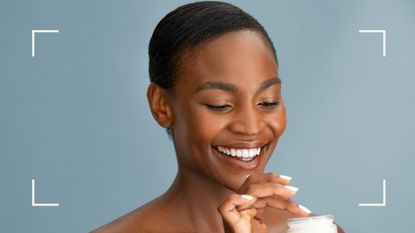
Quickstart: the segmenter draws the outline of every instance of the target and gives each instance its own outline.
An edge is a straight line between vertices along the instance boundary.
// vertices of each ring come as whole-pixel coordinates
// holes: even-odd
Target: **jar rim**
[[[305,217],[294,218],[288,219],[288,224],[289,226],[300,225],[310,223],[332,223],[334,219],[334,216],[330,214],[326,215],[321,215],[317,216]]]

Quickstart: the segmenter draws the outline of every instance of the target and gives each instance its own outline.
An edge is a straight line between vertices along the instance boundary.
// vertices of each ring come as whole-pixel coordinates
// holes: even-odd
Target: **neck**
[[[193,232],[223,232],[223,224],[222,219],[217,209],[220,204],[233,192],[225,187],[211,180],[196,172],[183,169],[179,167],[179,170],[174,182],[167,192],[163,196],[177,209],[183,210],[180,214],[182,219],[189,228],[191,228]]]

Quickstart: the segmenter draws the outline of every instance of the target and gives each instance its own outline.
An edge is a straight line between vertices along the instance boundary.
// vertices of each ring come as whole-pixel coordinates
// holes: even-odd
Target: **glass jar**
[[[288,225],[289,229],[288,229],[287,233],[337,233],[337,227],[334,223],[334,216],[332,215],[320,215],[322,216],[317,216],[297,218],[292,218],[288,220]]]

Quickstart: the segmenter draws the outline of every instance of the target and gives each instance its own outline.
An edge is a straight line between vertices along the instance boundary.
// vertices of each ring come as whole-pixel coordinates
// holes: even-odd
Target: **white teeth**
[[[242,157],[242,150],[236,150],[236,154],[238,157]]]
[[[247,158],[249,155],[249,151],[247,149],[243,149],[242,152],[242,156],[243,158]]]
[[[217,149],[224,154],[229,156],[249,159],[252,158],[253,158],[260,154],[261,149],[260,147],[256,148],[239,149],[231,148],[226,148],[219,146],[218,145]]]

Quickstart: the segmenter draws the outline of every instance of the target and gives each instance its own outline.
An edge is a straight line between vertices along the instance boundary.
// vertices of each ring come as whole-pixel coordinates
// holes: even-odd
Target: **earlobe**
[[[147,97],[150,109],[152,114],[154,118],[158,123],[158,124],[164,128],[168,128],[171,124],[172,118],[172,113],[170,104],[167,99],[167,97],[163,89],[156,84],[151,82],[147,90]]]

